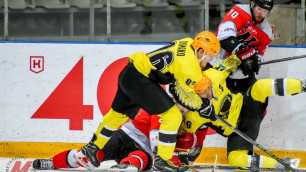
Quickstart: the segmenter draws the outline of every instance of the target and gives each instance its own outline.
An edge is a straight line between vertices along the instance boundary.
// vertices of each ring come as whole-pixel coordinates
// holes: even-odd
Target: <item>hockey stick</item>
[[[306,56],[306,55],[301,55],[299,56],[294,56],[286,58],[272,60],[264,62],[263,62],[259,65],[264,65],[274,63],[280,62],[293,60],[296,59],[305,58]]]
[[[216,166],[217,162],[217,153],[215,157],[214,167],[212,171],[213,172],[215,171],[217,164]]]
[[[292,170],[293,172],[297,171],[299,171],[293,168],[289,165],[287,164],[281,159],[277,157],[262,146],[261,145],[257,143],[252,139],[244,133],[239,130],[230,124],[221,117],[217,115],[214,116],[221,122],[230,128],[239,135],[247,141],[263,151],[264,152],[269,155],[274,159],[280,163],[288,169]]]

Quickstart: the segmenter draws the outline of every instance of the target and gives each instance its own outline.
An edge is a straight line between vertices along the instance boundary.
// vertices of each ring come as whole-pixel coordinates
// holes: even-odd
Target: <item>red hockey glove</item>
[[[182,164],[177,155],[174,153],[172,159],[171,157],[170,161],[177,166],[182,167]]]
[[[178,148],[187,149],[191,149],[195,146],[197,142],[197,138],[195,134],[192,134],[185,132],[178,134],[177,139],[176,147]]]
[[[255,55],[256,54],[256,50],[251,46],[247,45],[244,48],[242,45],[236,53],[237,57],[242,61],[246,60]]]

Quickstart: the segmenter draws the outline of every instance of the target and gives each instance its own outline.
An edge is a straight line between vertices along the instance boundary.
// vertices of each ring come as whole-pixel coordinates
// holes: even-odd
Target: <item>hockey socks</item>
[[[76,149],[71,149],[73,150],[68,150],[60,153],[58,154],[53,157],[53,164],[56,169],[65,168],[73,168],[84,167],[83,165],[78,162],[74,156],[76,153],[80,153],[80,151]],[[101,149],[98,153],[98,158],[100,162],[102,162],[104,157],[104,153]],[[84,155],[82,158],[83,162],[88,163],[88,161],[86,157]]]
[[[125,115],[115,111],[113,109],[109,109],[111,110],[103,117],[103,121],[99,126],[96,132],[95,133],[95,138],[94,136],[92,140],[93,144],[94,144],[100,148],[98,149],[102,149],[109,140],[117,128],[118,128],[128,120],[129,118]]]
[[[73,150],[68,150],[60,153],[58,154],[53,157],[53,164],[56,169],[63,168],[77,168],[81,166],[77,163],[77,162],[73,157],[73,155],[79,150],[75,149],[71,149]]]
[[[137,167],[138,167],[139,171],[143,171],[146,167],[148,164],[148,158],[147,154],[142,151],[136,151],[132,152],[125,158],[120,161],[120,164],[124,164],[133,165]]]

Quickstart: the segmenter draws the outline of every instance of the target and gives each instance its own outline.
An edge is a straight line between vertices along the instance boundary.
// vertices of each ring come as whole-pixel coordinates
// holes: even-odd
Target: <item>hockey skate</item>
[[[281,160],[282,160],[287,164],[289,165],[293,168],[297,168],[299,166],[300,160],[301,159],[295,159],[285,158],[281,158]],[[277,168],[283,171],[289,171],[287,172],[291,171],[285,167],[280,163],[279,162],[276,166],[275,164],[275,168]]]
[[[89,143],[81,148],[82,153],[86,156],[89,161],[87,164],[92,164],[94,167],[98,167],[100,166],[100,162],[98,158],[98,152],[100,149],[94,144],[90,142],[91,143]],[[77,153],[76,152],[75,157],[76,157],[78,162],[81,163],[82,163],[82,155]],[[89,169],[93,168],[89,165]],[[86,167],[87,169],[87,166],[83,166]]]
[[[153,167],[154,172],[155,171],[168,172],[184,172],[185,170],[185,168],[183,167],[179,167],[175,165],[170,161],[168,160],[169,161],[164,160],[158,155],[156,155],[155,160]]]
[[[76,152],[73,156],[73,158],[82,166],[90,170],[94,170],[95,168],[95,167],[92,163],[88,161],[87,157],[81,152],[83,151],[80,151]]]
[[[139,168],[133,165],[127,164],[117,164],[115,165],[111,167],[110,166],[110,171],[120,171],[124,172],[125,171],[129,171],[138,172],[139,170]]]
[[[50,170],[55,169],[55,168],[53,164],[53,159],[35,159],[32,164],[32,166],[34,169],[41,170]]]

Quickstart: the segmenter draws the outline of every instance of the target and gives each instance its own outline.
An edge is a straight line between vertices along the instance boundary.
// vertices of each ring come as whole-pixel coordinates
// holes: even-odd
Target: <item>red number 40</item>
[[[93,105],[83,105],[83,56],[68,74],[45,101],[33,115],[31,118],[56,119],[69,119],[69,130],[83,130],[83,120],[93,120]]]

